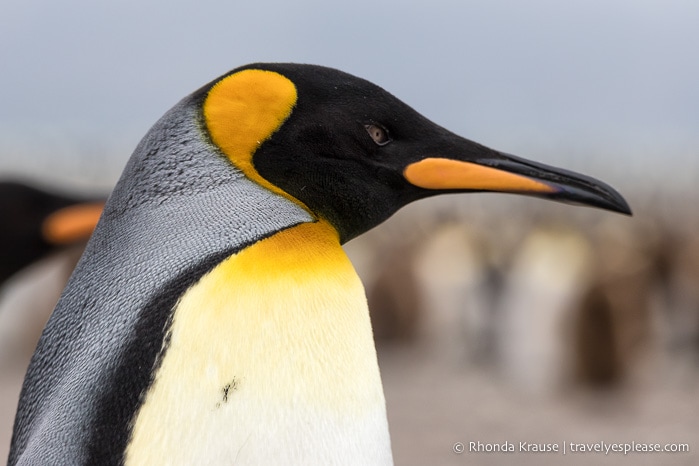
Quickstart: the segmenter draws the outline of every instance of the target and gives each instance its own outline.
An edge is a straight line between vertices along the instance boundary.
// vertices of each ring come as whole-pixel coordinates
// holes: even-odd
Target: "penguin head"
[[[509,192],[592,206],[628,214],[630,210],[626,202],[613,188],[593,178],[530,161],[494,150],[454,134],[432,122],[386,91],[367,81],[334,69],[310,65],[288,64],[253,64],[232,71],[199,91],[205,128],[215,146],[250,179],[302,206],[315,216],[326,220],[336,228],[343,243],[379,224],[405,205],[419,199],[446,193],[488,191]]]

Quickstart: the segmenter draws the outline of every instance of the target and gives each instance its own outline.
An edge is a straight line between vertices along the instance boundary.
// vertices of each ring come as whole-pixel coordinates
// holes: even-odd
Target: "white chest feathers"
[[[169,341],[154,380],[135,419],[132,436],[126,452],[126,465],[273,465],[392,464],[392,459],[383,393],[363,287],[338,242],[336,233],[324,222],[302,224],[261,241],[222,262],[183,295],[174,312]]]

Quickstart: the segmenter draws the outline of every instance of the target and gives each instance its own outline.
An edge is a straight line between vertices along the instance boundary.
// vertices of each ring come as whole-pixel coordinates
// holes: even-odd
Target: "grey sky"
[[[106,185],[114,181],[133,148],[153,122],[180,98],[229,69],[252,61],[297,61],[337,67],[381,85],[435,121],[460,134],[499,149],[551,163],[564,163],[579,170],[605,163],[617,168],[630,163],[637,170],[653,172],[670,161],[695,162],[681,176],[692,177],[699,165],[699,2],[689,0],[491,1],[310,1],[144,1],[98,2],[83,0],[4,0],[0,9],[0,172],[59,179],[92,178],[92,183]]]

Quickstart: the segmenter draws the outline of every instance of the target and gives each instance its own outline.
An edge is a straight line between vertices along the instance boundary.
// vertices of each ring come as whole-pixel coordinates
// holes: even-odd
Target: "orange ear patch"
[[[276,132],[290,115],[297,100],[296,87],[290,80],[278,73],[264,70],[247,69],[225,77],[211,88],[203,105],[203,111],[206,125],[212,140],[232,162],[237,167],[250,179],[270,190],[291,199],[290,196],[261,177],[252,164],[252,156],[259,146],[275,132]]]
[[[64,208],[54,212],[45,219],[42,225],[42,235],[46,241],[55,245],[64,245],[87,240],[92,233],[98,222],[104,207],[104,202],[90,203],[78,204]]]
[[[469,162],[440,158],[427,158],[411,164],[406,167],[403,174],[406,180],[416,186],[427,189],[464,189],[509,192],[555,192],[556,188],[542,182],[517,174],[511,173],[506,171]]]

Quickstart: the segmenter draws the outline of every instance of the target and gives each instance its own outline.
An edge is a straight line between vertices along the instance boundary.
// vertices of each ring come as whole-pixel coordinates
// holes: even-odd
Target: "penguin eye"
[[[380,146],[383,146],[391,142],[391,138],[389,137],[388,132],[385,128],[376,124],[366,124],[365,127],[367,131],[376,144]]]

